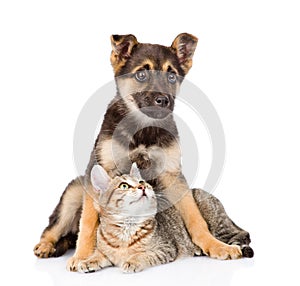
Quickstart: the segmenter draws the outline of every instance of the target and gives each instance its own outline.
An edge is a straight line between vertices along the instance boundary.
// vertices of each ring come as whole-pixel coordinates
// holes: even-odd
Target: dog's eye
[[[141,71],[137,71],[135,74],[135,78],[139,81],[142,82],[146,80],[147,80],[147,72],[144,70],[139,70]]]
[[[168,76],[168,81],[173,84],[177,81],[177,79],[176,74],[172,73],[169,73]]]

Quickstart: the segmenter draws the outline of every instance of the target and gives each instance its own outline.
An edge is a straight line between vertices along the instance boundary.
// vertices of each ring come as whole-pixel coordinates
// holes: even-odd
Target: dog
[[[242,256],[240,246],[226,244],[216,239],[210,232],[207,225],[198,208],[181,169],[181,157],[179,145],[179,136],[173,116],[176,95],[184,78],[192,66],[192,60],[198,39],[189,33],[183,33],[178,35],[169,47],[156,44],[149,44],[139,43],[134,35],[111,35],[112,50],[110,59],[114,71],[117,90],[116,96],[108,106],[100,132],[97,138],[84,176],[78,177],[69,184],[62,195],[59,203],[50,217],[49,224],[42,233],[40,241],[34,248],[34,253],[39,257],[61,256],[68,248],[76,246],[75,254],[68,262],[67,269],[71,271],[77,271],[78,263],[88,257],[93,251],[95,245],[98,216],[93,204],[92,187],[90,180],[90,173],[93,166],[98,163],[106,170],[111,177],[129,172],[132,162],[136,162],[142,170],[142,175],[155,189],[163,192],[171,203],[178,209],[182,217],[193,242],[202,249],[205,254],[218,259],[236,259]]]

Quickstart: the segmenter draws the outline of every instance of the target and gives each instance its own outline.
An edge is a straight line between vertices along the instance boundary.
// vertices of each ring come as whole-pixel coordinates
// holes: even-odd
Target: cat
[[[157,212],[159,204],[167,199],[160,193],[154,193],[152,186],[143,180],[135,162],[131,168],[129,175],[121,175],[111,179],[104,169],[99,165],[95,165],[91,172],[91,181],[98,198],[94,203],[99,213],[100,223],[98,228],[96,249],[92,255],[78,264],[78,271],[86,273],[93,272],[109,266],[118,266],[126,273],[139,272],[149,267],[171,262],[181,257],[203,255],[201,249],[193,243],[178,210],[173,206],[161,212]],[[220,240],[231,245],[238,245],[241,249],[244,257],[252,257],[254,253],[249,245],[250,241],[249,233],[236,226],[228,216],[219,200],[212,195],[200,189],[193,189],[192,193],[202,214],[206,221],[212,234]]]

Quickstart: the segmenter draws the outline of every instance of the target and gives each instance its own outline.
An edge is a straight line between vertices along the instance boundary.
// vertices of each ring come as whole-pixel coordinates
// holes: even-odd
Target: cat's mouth
[[[149,197],[144,190],[143,192],[139,198],[138,199],[131,202],[130,201],[130,205],[134,203],[137,203],[145,199],[149,199]]]

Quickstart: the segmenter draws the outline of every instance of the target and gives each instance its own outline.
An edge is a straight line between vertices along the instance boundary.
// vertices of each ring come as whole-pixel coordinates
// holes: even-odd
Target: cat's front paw
[[[87,259],[89,260],[80,261],[78,264],[78,272],[85,273],[89,273],[97,271],[103,268],[101,266],[101,261],[98,259]]]
[[[52,256],[56,249],[54,247],[53,243],[49,242],[39,242],[34,248],[34,253],[37,257],[42,258],[47,258]]]
[[[80,262],[84,261],[84,259],[79,258],[75,256],[74,256],[70,258],[67,263],[67,267],[66,265],[67,270],[73,272],[77,272],[78,270],[78,266]]]
[[[77,271],[83,273],[88,273],[97,271],[103,268],[111,266],[112,264],[102,253],[96,250],[93,254],[86,259],[82,259],[78,258],[75,256],[70,259],[69,259],[68,263],[67,268],[70,271]]]
[[[124,274],[125,273],[132,273],[139,272],[143,270],[144,270],[145,267],[144,267],[140,264],[135,261],[128,261],[124,263],[121,267],[121,268]]]

